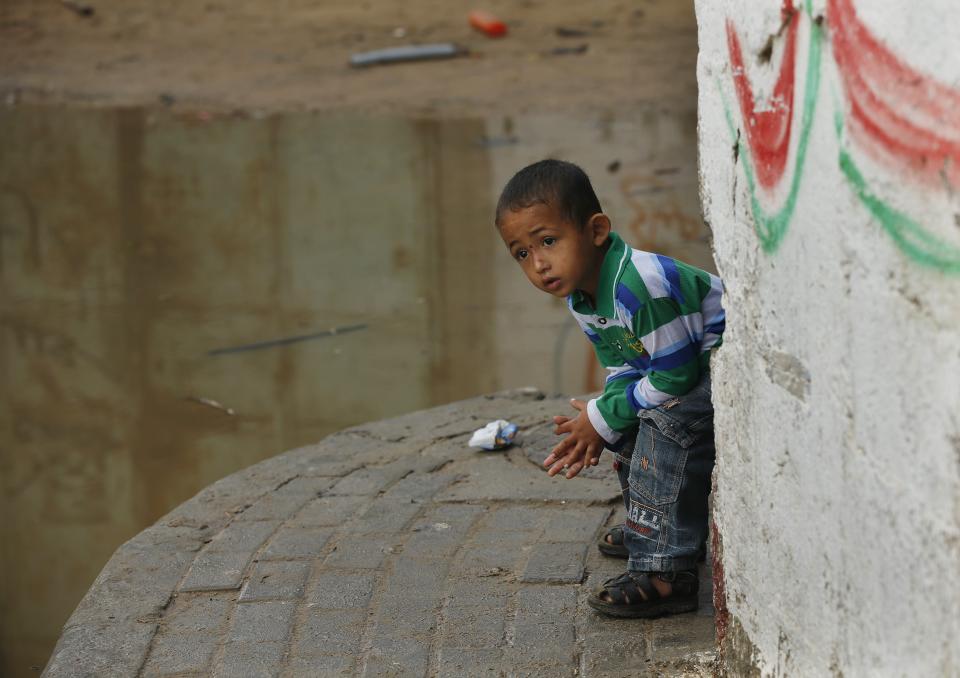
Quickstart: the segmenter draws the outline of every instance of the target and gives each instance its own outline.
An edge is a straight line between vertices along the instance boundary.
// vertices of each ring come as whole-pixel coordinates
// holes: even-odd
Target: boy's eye
[[[556,243],[556,238],[551,236],[550,236],[543,238],[543,244],[546,246],[550,246]]]
[[[528,253],[525,249],[520,249],[514,255],[517,260],[522,260],[526,258]]]

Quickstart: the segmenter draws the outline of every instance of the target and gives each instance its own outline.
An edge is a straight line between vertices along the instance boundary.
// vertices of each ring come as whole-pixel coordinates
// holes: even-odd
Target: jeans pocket
[[[662,436],[685,448],[691,446],[696,438],[696,431],[691,430],[683,409],[684,401],[680,399],[674,399],[656,408],[641,412],[640,416],[648,428],[653,428]],[[676,409],[673,413],[667,408]]]
[[[669,504],[677,500],[682,483],[689,451],[689,444],[683,444],[676,438],[680,437],[674,429],[669,436],[653,423],[645,422],[638,433],[636,448],[630,466],[630,487],[655,505]]]
[[[712,430],[713,420],[713,408],[711,400],[710,378],[707,376],[687,394],[674,398],[653,409],[641,411],[638,416],[647,423],[656,427],[663,435],[685,448],[692,446],[703,434]]]

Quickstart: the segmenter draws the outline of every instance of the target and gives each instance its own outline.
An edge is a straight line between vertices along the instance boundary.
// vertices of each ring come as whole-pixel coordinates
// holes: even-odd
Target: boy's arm
[[[576,417],[556,416],[552,419],[556,425],[554,433],[567,436],[552,449],[549,455],[544,461],[544,466],[548,468],[548,475],[552,476],[561,471],[566,471],[565,476],[569,479],[575,477],[585,466],[598,464],[604,445],[613,445],[597,429],[590,419],[587,412],[588,404],[572,398],[571,405],[579,411]],[[593,345],[595,353],[600,364],[615,374],[623,374],[631,372],[633,368],[623,362],[623,357],[606,345],[592,329],[574,313],[574,318]],[[617,440],[621,435],[615,433]],[[607,385],[612,379],[608,377]]]
[[[605,365],[610,371],[603,394],[588,402],[587,411],[590,421],[609,446],[615,447],[623,433],[636,425],[641,410],[654,408],[672,398],[686,393],[696,385],[700,378],[699,343],[689,336],[678,306],[671,298],[658,298],[651,300],[638,309],[633,318],[633,331],[643,345],[642,366],[649,370],[645,376],[641,376],[641,370],[633,367]]]

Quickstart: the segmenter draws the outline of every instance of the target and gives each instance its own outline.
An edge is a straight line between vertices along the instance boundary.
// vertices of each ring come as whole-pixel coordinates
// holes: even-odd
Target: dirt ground
[[[140,105],[216,113],[343,108],[434,116],[474,115],[507,110],[516,112],[579,108],[588,113],[600,110],[624,110],[640,104],[688,108],[695,93],[696,28],[691,0],[578,1],[572,0],[492,0],[482,5],[508,23],[508,36],[493,40],[469,27],[466,14],[479,5],[445,0],[412,0],[390,3],[365,0],[167,0],[0,0],[0,103],[62,103],[99,106]],[[347,65],[351,53],[402,45],[453,41],[469,53],[455,59],[355,69]]]

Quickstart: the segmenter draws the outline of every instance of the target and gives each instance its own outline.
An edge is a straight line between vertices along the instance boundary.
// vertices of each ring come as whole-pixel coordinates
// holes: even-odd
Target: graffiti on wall
[[[908,170],[908,177],[922,190],[954,190],[960,183],[960,92],[912,68],[870,32],[858,16],[852,0],[827,0],[826,26],[845,104],[834,112],[835,128],[840,141],[838,163],[849,188],[904,254],[917,263],[948,273],[960,274],[960,247],[943,239],[897,208],[868,183],[855,157],[858,152],[896,168]],[[733,20],[727,20],[726,35],[734,89],[745,132],[740,136],[729,104],[724,100],[728,124],[734,136],[738,157],[742,159],[757,235],[764,250],[771,254],[778,248],[790,225],[804,171],[809,140],[820,93],[821,52],[825,33],[822,18],[813,18],[809,0],[801,13],[791,0],[784,0],[781,12],[782,24],[775,38],[784,38],[781,62],[771,96],[759,102],[746,70],[741,42]],[[809,22],[809,36],[798,123],[796,91],[799,23],[805,16]],[[773,37],[760,58],[770,60]]]
[[[732,22],[727,22],[727,36],[736,94],[746,122],[745,132],[755,165],[756,180],[762,188],[769,190],[778,184],[785,170],[790,144],[793,119],[795,80],[796,44],[800,15],[788,0],[782,10],[782,23],[778,35],[786,33],[783,56],[771,96],[763,107],[759,107],[751,83],[747,75],[740,41]],[[764,60],[770,60],[770,52],[765,52]]]
[[[960,185],[960,91],[949,87],[911,67],[876,38],[859,19],[851,0],[828,0],[832,50],[849,107],[848,128],[851,134],[861,141],[861,145],[877,157],[908,168],[912,177],[936,183],[945,180],[954,186]]]
[[[772,98],[762,108],[758,107],[746,70],[739,38],[732,20],[727,22],[727,38],[734,81],[741,113],[747,132],[745,149],[743,140],[737,132],[738,158],[742,157],[756,230],[762,247],[767,252],[776,251],[786,233],[795,209],[817,103],[820,73],[821,29],[818,23],[811,26],[798,141],[792,164],[787,173],[788,157],[794,128],[795,106],[795,70],[798,26],[801,16],[790,0],[785,0],[782,11],[783,22],[781,30],[787,33],[783,58]],[[735,128],[730,109],[726,106],[727,122],[733,132]],[[767,200],[761,200],[761,190]]]

